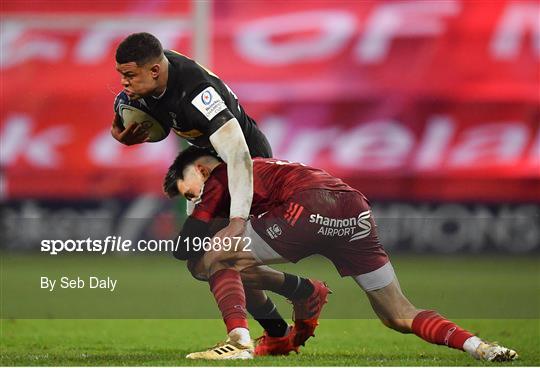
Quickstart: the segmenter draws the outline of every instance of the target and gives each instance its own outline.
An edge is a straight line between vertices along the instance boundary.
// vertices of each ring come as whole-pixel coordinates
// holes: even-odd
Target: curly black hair
[[[122,64],[130,62],[134,62],[139,66],[144,65],[154,60],[162,57],[163,53],[163,49],[159,40],[150,33],[143,32],[141,33],[135,33],[128,36],[121,42],[117,48],[115,57],[117,63]]]

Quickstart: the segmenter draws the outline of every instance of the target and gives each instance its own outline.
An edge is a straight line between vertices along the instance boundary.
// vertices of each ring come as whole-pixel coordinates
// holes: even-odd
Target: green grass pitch
[[[172,262],[166,256],[122,257],[121,261],[100,259],[100,271],[123,279],[123,289],[140,289],[140,295],[115,300],[124,308],[141,309],[142,300],[158,300],[172,310],[179,309],[188,302],[204,310],[197,318],[129,319],[41,319],[3,318],[0,327],[0,365],[12,365],[137,366],[219,365],[290,366],[364,365],[387,366],[418,365],[424,366],[515,365],[540,366],[540,321],[539,316],[540,280],[538,257],[455,257],[397,256],[392,259],[404,291],[418,307],[437,309],[464,327],[488,339],[498,341],[519,351],[520,360],[507,364],[492,364],[475,361],[465,353],[426,343],[413,335],[403,335],[388,329],[375,319],[364,296],[352,280],[340,279],[327,261],[316,258],[278,268],[304,275],[327,280],[333,291],[316,334],[298,354],[293,353],[285,357],[261,357],[251,361],[231,362],[189,361],[183,358],[187,353],[209,347],[224,338],[224,324],[214,317],[217,313],[206,284],[191,279],[181,263]],[[30,309],[29,303],[54,303],[47,299],[48,294],[37,293],[35,301],[17,298],[16,290],[21,290],[39,274],[58,272],[89,273],[89,262],[80,257],[74,259],[49,257],[45,263],[32,256],[4,255],[2,259],[2,316]],[[291,306],[276,295],[270,295],[278,303],[282,314],[290,320]],[[261,328],[251,320],[252,337],[260,336]],[[85,302],[92,300],[99,306],[101,300],[89,297]],[[80,294],[79,299],[84,299],[88,295]],[[170,309],[163,309],[166,316]]]

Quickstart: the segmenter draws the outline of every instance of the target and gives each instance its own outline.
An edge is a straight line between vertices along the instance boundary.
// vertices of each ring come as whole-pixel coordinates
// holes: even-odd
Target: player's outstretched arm
[[[115,114],[111,130],[111,135],[118,141],[123,144],[128,146],[142,143],[147,141],[149,134],[149,132],[143,128],[140,124],[135,123],[130,125],[126,128],[123,127],[121,123],[121,117],[117,114]]]
[[[210,140],[215,150],[227,164],[228,186],[231,199],[230,214],[230,221],[229,225],[217,233],[215,237],[228,237],[241,236],[245,230],[246,221],[249,216],[252,201],[253,191],[253,164],[245,138],[236,117],[228,121],[210,136]]]

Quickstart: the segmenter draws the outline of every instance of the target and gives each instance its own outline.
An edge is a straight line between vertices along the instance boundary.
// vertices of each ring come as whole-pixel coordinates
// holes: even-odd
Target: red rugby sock
[[[431,343],[442,345],[446,345],[452,348],[463,350],[463,345],[466,340],[474,335],[458,326],[454,323],[444,318],[434,311],[429,310],[425,310],[416,315],[412,323],[412,331],[421,338]]]
[[[235,328],[248,328],[246,312],[246,302],[244,289],[239,272],[229,269],[225,269],[216,272],[209,279],[210,288],[216,300],[227,328],[228,333]]]

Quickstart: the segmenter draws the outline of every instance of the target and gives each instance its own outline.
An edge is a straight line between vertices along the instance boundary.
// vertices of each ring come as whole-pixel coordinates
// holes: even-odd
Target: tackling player
[[[300,164],[256,157],[253,161],[254,177],[254,197],[245,236],[251,240],[249,251],[222,248],[205,252],[198,260],[195,272],[206,275],[228,330],[238,330],[236,335],[206,351],[189,354],[188,359],[247,359],[253,357],[253,347],[249,334],[245,310],[245,299],[240,273],[260,265],[275,263],[296,262],[312,254],[320,254],[331,260],[342,277],[351,276],[366,293],[376,314],[386,326],[403,333],[413,333],[428,342],[466,351],[475,358],[490,361],[510,361],[517,358],[517,353],[510,349],[484,341],[433,311],[417,309],[403,294],[389,259],[379,240],[368,200],[361,193],[323,171]],[[205,223],[226,215],[230,200],[227,190],[227,166],[207,150],[191,147],[179,154],[164,180],[164,191],[171,197],[180,194],[189,199],[202,193],[202,199],[187,220],[199,225],[199,236],[205,237]],[[295,305],[295,312],[305,313],[315,323],[326,300],[328,289],[318,282],[319,290]],[[288,279],[282,272],[273,271],[269,280],[267,274],[252,286],[279,292]],[[189,248],[184,258],[192,258],[202,253]],[[289,338],[289,344],[293,346],[296,335],[296,330]]]
[[[259,130],[255,121],[248,116],[229,87],[215,75],[198,64],[193,60],[174,51],[164,50],[158,39],[149,33],[135,33],[124,39],[116,49],[116,69],[121,75],[122,92],[117,95],[114,103],[115,115],[111,131],[113,138],[126,145],[131,145],[146,142],[149,134],[138,124],[131,124],[126,130],[119,114],[119,105],[124,104],[131,105],[148,113],[164,125],[169,127],[178,135],[194,145],[212,148],[227,164],[228,177],[232,179],[228,186],[231,198],[228,216],[229,224],[214,236],[221,237],[229,237],[243,234],[251,206],[253,190],[252,163],[251,157],[272,157],[272,152],[269,144],[263,133]],[[270,336],[279,337],[287,334],[289,327],[277,310],[273,302],[260,290],[247,289],[249,311]],[[194,200],[200,197],[201,193],[195,193]],[[261,272],[270,272],[270,269],[262,269]]]

